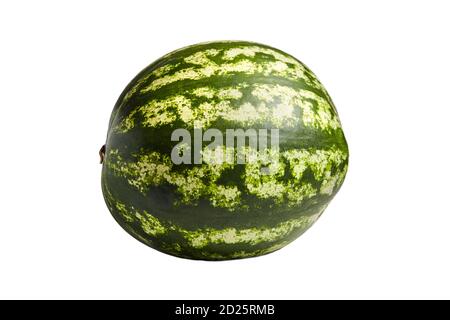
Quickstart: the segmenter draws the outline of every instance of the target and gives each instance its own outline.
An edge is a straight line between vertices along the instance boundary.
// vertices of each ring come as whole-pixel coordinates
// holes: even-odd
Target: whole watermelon
[[[297,59],[281,51],[262,44],[238,41],[220,41],[194,45],[177,50],[164,56],[147,67],[134,78],[119,97],[111,116],[106,144],[101,151],[103,164],[102,189],[108,207],[116,221],[131,235],[148,246],[175,256],[194,259],[221,260],[251,257],[267,254],[283,247],[301,235],[317,220],[343,183],[348,163],[348,148],[335,107],[329,95],[313,73]]]

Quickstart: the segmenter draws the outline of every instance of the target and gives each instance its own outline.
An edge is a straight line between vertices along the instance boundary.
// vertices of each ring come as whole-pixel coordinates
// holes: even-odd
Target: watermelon
[[[132,236],[143,243],[162,252],[179,257],[206,260],[224,260],[260,256],[280,249],[304,233],[320,216],[342,185],[348,166],[348,148],[336,109],[328,93],[311,70],[294,57],[277,49],[257,43],[238,41],[219,41],[193,45],[169,53],[148,66],[133,79],[121,94],[112,112],[105,146],[100,151],[102,159],[102,189],[105,201],[115,220]]]

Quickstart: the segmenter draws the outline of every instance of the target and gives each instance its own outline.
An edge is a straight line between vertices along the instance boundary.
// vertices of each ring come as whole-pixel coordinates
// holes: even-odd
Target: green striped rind
[[[128,206],[113,196],[106,186],[104,186],[104,194],[107,205],[119,223],[134,237],[147,245],[158,248],[167,253],[183,257],[198,259],[216,260],[251,257],[270,253],[279,249],[293,240],[308,229],[319,217],[326,206],[321,207],[316,213],[280,222],[276,224],[257,227],[243,228],[234,228],[230,227],[219,229],[209,228],[189,230],[181,227],[170,221],[163,221],[145,210],[139,210],[132,206]]]
[[[320,214],[342,185],[347,170],[348,150],[337,112],[328,94],[312,72],[298,60],[276,49],[259,44],[244,42],[214,42],[187,47],[166,55],[145,69],[129,84],[120,97],[112,113],[106,148],[107,152],[102,177],[102,183],[106,201],[114,217],[133,236],[146,244],[164,252],[183,257],[210,260],[240,258],[265,254],[284,246],[306,230]],[[270,164],[260,160],[243,165],[210,162],[211,156],[204,144],[202,151],[204,161],[203,165],[174,165],[170,159],[170,153],[176,142],[169,141],[172,131],[178,128],[192,130],[201,126],[204,130],[218,127],[223,133],[227,128],[280,129],[280,151],[270,155],[271,150],[255,151],[248,147],[240,151],[247,155],[256,154],[262,160],[269,152]],[[261,175],[261,169],[268,166],[271,174]],[[227,149],[220,150],[225,158]]]
[[[200,200],[207,199],[213,207],[227,208],[229,211],[258,209],[259,203],[249,199],[241,199],[242,193],[250,194],[262,199],[272,199],[274,204],[284,204],[288,207],[297,207],[303,200],[311,198],[319,194],[330,195],[341,185],[347,170],[346,160],[347,156],[342,150],[335,148],[325,150],[292,149],[280,152],[280,157],[269,164],[268,168],[273,170],[271,175],[261,175],[261,171],[265,166],[261,161],[246,164],[243,169],[238,165],[231,163],[205,163],[200,166],[187,166],[181,170],[176,170],[169,156],[155,152],[149,152],[143,151],[134,156],[135,160],[126,162],[122,157],[117,149],[110,149],[107,158],[106,165],[112,174],[124,178],[134,188],[145,196],[151,188],[163,185],[172,186],[178,196],[176,200],[182,203],[197,206]],[[224,172],[230,174],[234,172],[237,179],[220,184],[219,180],[224,176]],[[313,179],[303,177],[307,172],[312,173]],[[204,153],[209,150],[205,148]]]
[[[217,84],[221,89],[225,83],[243,85],[247,82],[262,84],[282,84],[294,89],[298,88],[308,90],[310,95],[316,94],[329,102],[331,108],[335,109],[326,91],[313,73],[301,62],[281,51],[264,45],[254,43],[234,41],[198,44],[178,50],[163,57],[139,73],[127,87],[119,99],[113,111],[111,123],[115,120],[120,121],[122,117],[129,114],[132,107],[138,107],[135,103],[144,102],[181,93],[187,88],[198,88],[203,86],[215,88]]]
[[[157,128],[180,121],[185,128],[193,128],[195,122],[205,128],[218,121],[229,121],[241,126],[260,126],[268,123],[277,127],[296,127],[301,125],[328,131],[340,128],[339,120],[331,105],[326,99],[311,91],[303,89],[295,89],[290,86],[275,84],[244,84],[227,87],[215,88],[210,86],[200,87],[189,90],[185,90],[185,94],[178,94],[162,99],[152,99],[132,110],[127,116],[122,119],[114,129],[120,133],[125,133],[134,128],[138,122],[141,127],[152,128]],[[279,99],[278,108],[271,108],[270,104]]]

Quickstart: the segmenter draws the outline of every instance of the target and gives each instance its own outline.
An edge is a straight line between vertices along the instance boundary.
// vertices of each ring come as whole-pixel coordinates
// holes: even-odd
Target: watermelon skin
[[[222,41],[199,44],[183,48],[163,56],[139,73],[124,90],[113,109],[108,131],[102,174],[102,189],[107,206],[118,223],[131,235],[148,246],[168,254],[184,258],[208,260],[225,260],[259,256],[278,250],[297,238],[315,222],[341,187],[348,168],[348,148],[336,109],[324,87],[304,64],[284,52],[262,44],[239,41]],[[191,132],[200,124],[203,130],[214,127],[225,133],[225,129],[279,129],[279,148],[276,152],[277,160],[270,163],[270,174],[260,175],[260,170],[265,164],[259,162],[242,164],[231,163],[173,164],[170,158],[172,148],[179,142],[171,140],[171,133],[178,128],[184,128]]]

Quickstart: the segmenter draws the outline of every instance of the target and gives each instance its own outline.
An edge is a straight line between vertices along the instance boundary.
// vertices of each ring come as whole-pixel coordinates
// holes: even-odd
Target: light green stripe
[[[240,46],[228,49],[223,52],[223,58],[226,62],[218,64],[211,58],[216,56],[221,53],[221,49],[207,49],[196,52],[184,58],[184,62],[191,64],[193,66],[178,71],[172,74],[168,74],[154,80],[147,86],[141,89],[141,93],[153,91],[172,83],[184,80],[198,80],[210,77],[214,75],[228,75],[236,73],[270,75],[282,77],[292,80],[302,80],[312,87],[320,90],[324,89],[321,85],[309,71],[300,62],[289,56],[268,48],[253,46]],[[253,61],[255,55],[260,53],[271,56],[272,61]],[[242,59],[236,62],[231,61],[238,56],[243,56],[247,59]],[[306,74],[311,76],[310,78]]]
[[[156,152],[146,153],[137,156],[135,162],[125,162],[116,149],[109,150],[106,160],[106,164],[113,174],[123,177],[134,187],[145,195],[150,187],[165,184],[169,184],[175,187],[182,203],[195,205],[201,197],[208,199],[212,206],[228,209],[231,213],[238,208],[242,210],[248,209],[249,205],[241,201],[241,196],[243,192],[254,195],[261,199],[272,199],[279,204],[283,204],[286,198],[288,206],[296,206],[319,193],[331,195],[335,188],[341,184],[346,173],[346,167],[342,170],[336,170],[332,176],[332,170],[341,166],[347,159],[347,154],[336,148],[325,150],[288,150],[280,153],[280,158],[275,154],[270,154],[268,158],[267,151],[253,151],[248,148],[242,150],[244,156],[255,155],[254,161],[247,163],[242,177],[235,186],[230,185],[224,186],[218,185],[217,181],[226,169],[232,169],[236,164],[223,161],[227,156],[226,148],[213,152],[206,148],[203,153],[205,162],[202,166],[197,166],[178,172],[172,171],[172,163],[169,157]],[[308,168],[311,169],[317,181],[323,181],[318,191],[310,183],[302,181],[303,174]],[[287,181],[284,180],[285,171],[289,168],[294,178]],[[270,174],[261,175],[262,167],[267,167]],[[268,164],[264,159],[270,159]]]
[[[252,251],[239,251],[235,252],[225,255],[218,253],[211,253],[206,251],[201,253],[202,256],[209,259],[214,260],[235,259],[252,257],[264,255],[273,252],[282,248],[287,245],[290,241],[284,241],[277,244],[275,244],[265,249],[258,250]]]
[[[145,211],[140,211],[132,208],[128,210],[124,204],[119,201],[114,199],[110,193],[109,195],[111,204],[115,207],[116,211],[123,217],[126,217],[125,221],[130,222],[128,217],[133,217],[133,221],[138,221],[143,231],[150,236],[155,237],[172,232],[176,232],[182,235],[189,245],[193,248],[200,249],[205,247],[210,244],[226,244],[230,245],[241,244],[256,245],[268,242],[274,242],[284,238],[290,234],[295,230],[300,228],[305,230],[311,226],[319,217],[324,210],[325,206],[320,209],[316,214],[288,220],[280,223],[272,227],[257,227],[240,229],[232,228],[218,229],[210,228],[194,230],[195,231],[187,230],[167,222],[163,222],[159,219]]]
[[[198,80],[216,75],[226,75],[236,73],[255,74],[262,66],[247,60],[245,61],[241,61],[234,63],[227,63],[218,65],[213,62],[206,66],[200,67],[191,67],[177,71],[173,74],[156,79],[147,86],[140,90],[141,93],[145,93],[150,91],[154,91],[167,85],[178,81],[187,80]]]
[[[253,45],[249,46],[241,46],[233,48],[229,48],[224,52],[223,57],[224,60],[232,60],[240,56],[244,56],[250,58],[254,58],[258,54],[263,54],[271,56],[273,60],[294,65],[301,65],[301,63],[292,57],[286,54],[283,54],[275,50],[269,48]]]
[[[251,245],[256,245],[261,243],[277,241],[287,236],[298,228],[307,229],[317,220],[324,209],[312,216],[307,216],[282,222],[271,228],[250,228],[244,229],[228,228],[219,230],[215,229],[207,229],[192,231],[180,230],[189,242],[191,246],[198,249],[206,246],[209,244],[241,244],[245,243]]]
[[[144,119],[141,125],[145,127],[156,127],[172,123],[177,119],[183,120],[187,127],[193,128],[195,122],[206,128],[213,122],[222,119],[233,122],[242,126],[247,126],[270,122],[277,127],[294,127],[302,124],[307,127],[311,127],[326,131],[334,130],[341,127],[338,116],[328,101],[315,93],[304,89],[295,89],[288,86],[263,84],[255,84],[249,85],[245,83],[238,86],[233,86],[216,89],[209,87],[202,87],[189,90],[188,94],[200,97],[205,97],[210,100],[194,107],[191,99],[184,95],[176,95],[160,100],[152,100],[134,110],[114,128],[118,132],[127,132],[135,126],[135,119],[140,112]],[[242,102],[236,101],[243,96],[242,89],[250,86],[252,89],[251,94],[259,101],[258,103]]]
[[[114,198],[109,189],[105,185],[105,195],[107,199],[108,206],[116,212],[128,223],[139,222],[143,231],[147,234],[151,236],[157,236],[165,234],[170,230],[164,227],[160,220],[150,214],[146,211],[139,211],[133,208],[129,209],[125,204],[118,200]],[[149,242],[134,232],[133,233],[145,242]],[[127,228],[130,229],[132,230],[132,228]]]
[[[151,77],[159,78],[164,76],[180,65],[180,63],[176,63],[174,64],[166,64],[162,66],[157,68],[151,72],[145,75],[138,79],[137,80],[135,84],[131,87],[125,95],[122,101],[122,105],[129,101],[136,93],[141,86]]]

